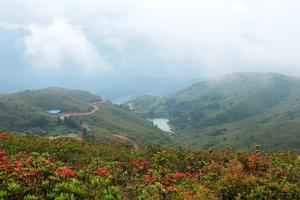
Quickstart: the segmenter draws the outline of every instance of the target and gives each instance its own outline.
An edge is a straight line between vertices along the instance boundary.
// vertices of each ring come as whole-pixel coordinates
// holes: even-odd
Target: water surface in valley
[[[57,109],[52,109],[47,111],[51,114],[57,114],[61,113],[61,110]]]
[[[150,121],[152,121],[154,125],[155,125],[162,130],[168,132],[172,132],[170,127],[168,123],[169,121],[168,119],[160,118],[156,118],[154,119],[150,119]]]

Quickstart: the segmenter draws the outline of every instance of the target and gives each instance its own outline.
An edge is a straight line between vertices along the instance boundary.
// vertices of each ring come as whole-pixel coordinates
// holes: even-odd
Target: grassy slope
[[[59,135],[66,134],[70,130],[77,132],[78,130],[61,125],[57,125],[57,118],[48,114],[47,109],[58,108],[65,112],[84,112],[88,110],[90,106],[90,103],[100,98],[88,92],[77,90],[70,90],[59,88],[47,88],[42,90],[30,91],[26,91],[12,94],[0,95],[0,129],[3,129],[13,131],[21,131],[27,128],[37,126],[32,123],[41,118],[47,118],[48,123],[41,127],[51,135]],[[131,138],[139,144],[143,144],[156,142],[161,143],[166,143],[167,139],[160,130],[144,120],[129,112],[123,110],[111,104],[99,104],[100,111],[90,116],[80,117],[73,118],[78,122],[82,121],[92,127],[91,131],[97,135],[99,140],[103,140],[103,136],[107,136],[112,133],[116,134],[125,133]]]
[[[165,144],[171,142],[167,136],[159,129],[154,126],[149,122],[141,118],[134,114],[119,108],[118,106],[110,104],[98,104],[99,112],[89,116],[78,118],[83,122],[89,124],[91,129],[96,132],[98,136],[104,136],[108,134],[122,134],[135,141],[141,145],[157,143],[158,144]]]
[[[171,124],[173,128],[178,134],[176,138],[179,143],[191,144],[197,148],[201,147],[210,148],[229,146],[247,149],[258,143],[263,145],[266,149],[271,150],[283,148],[290,148],[300,151],[300,139],[298,130],[300,122],[300,80],[282,75],[269,73],[240,73],[227,76],[221,79],[213,81],[199,83],[185,89],[171,96],[155,102],[144,107],[145,109],[144,116],[155,114],[157,117],[166,116],[171,120]],[[138,106],[135,106],[137,113],[144,112]],[[139,100],[132,103],[136,105],[141,105]]]
[[[80,91],[76,90],[68,90],[60,88],[45,88],[47,89],[32,91],[25,91],[17,93],[11,94],[0,95],[0,127],[4,129],[13,130],[21,130],[27,127],[31,127],[33,121],[42,117],[47,119],[52,126],[56,123],[56,118],[55,118],[47,113],[47,109],[58,108],[64,112],[77,111],[85,111],[90,107],[89,103],[94,101],[100,97],[98,97],[87,92]]]

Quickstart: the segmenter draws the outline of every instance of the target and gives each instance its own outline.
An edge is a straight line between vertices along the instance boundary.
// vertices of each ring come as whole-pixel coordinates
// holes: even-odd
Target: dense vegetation
[[[175,138],[180,143],[191,144],[196,148],[223,148],[227,146],[249,150],[255,144],[261,144],[265,149],[269,151],[287,148],[300,151],[300,132],[298,131],[300,127],[300,80],[295,78],[273,73],[237,73],[212,81],[202,82],[191,86],[173,95],[162,98],[147,96],[141,97],[129,103],[131,110],[144,117],[165,117],[170,119],[170,125],[177,134]]]
[[[260,152],[259,147],[251,153],[225,150],[226,151],[200,151],[194,152],[188,149],[149,147],[145,149],[135,150],[129,146],[114,144],[95,145],[80,141],[64,139],[51,140],[44,137],[21,136],[16,134],[0,133],[0,199],[24,199],[28,200],[45,199],[69,200],[76,199],[105,199],[109,200],[124,199],[148,199],[188,199],[192,200],[201,199],[286,199],[294,200],[300,198],[300,160],[299,155],[289,151],[264,154]]]
[[[91,107],[91,103],[102,98],[88,92],[77,90],[71,90],[60,88],[47,88],[42,90],[26,91],[10,94],[0,95],[0,130],[23,132],[30,128],[39,127],[46,131],[47,135],[56,136],[87,131],[87,127],[91,139],[95,142],[100,142],[113,139],[112,134],[122,134],[129,138],[134,139],[138,144],[151,143],[170,143],[170,140],[157,128],[150,123],[134,114],[126,111],[108,102],[103,104],[98,103],[99,111],[89,116],[68,118],[65,120],[58,120],[58,116],[50,115],[48,112],[49,109],[60,109],[63,113],[76,112],[87,112]]]

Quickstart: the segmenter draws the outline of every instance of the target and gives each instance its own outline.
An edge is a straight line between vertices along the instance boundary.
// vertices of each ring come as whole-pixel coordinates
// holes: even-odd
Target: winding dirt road
[[[98,103],[103,104],[107,102],[104,100],[100,100],[102,101],[93,102],[95,103],[90,104],[92,108],[92,110],[88,112],[81,112],[67,113],[63,113],[58,117],[62,120],[64,120],[65,117],[80,116],[88,116],[93,114],[99,111],[99,107],[97,105]],[[127,137],[122,135],[111,134],[111,135],[120,139],[125,140],[131,144],[134,148],[136,150],[140,149],[139,148],[139,147],[134,141]],[[82,140],[83,138],[81,131],[78,135],[78,139]],[[88,130],[90,130],[88,125],[82,125]]]
[[[78,116],[86,116],[91,115],[98,111],[99,109],[97,105],[95,104],[100,103],[105,103],[105,101],[97,101],[99,102],[95,102],[91,104],[90,104],[92,108],[92,110],[88,112],[82,112],[66,113],[62,114],[59,116],[62,121],[65,117]]]
[[[139,148],[139,146],[132,140],[127,137],[121,135],[111,134],[111,135],[120,139],[126,140],[127,141],[133,146],[135,150],[138,150]]]

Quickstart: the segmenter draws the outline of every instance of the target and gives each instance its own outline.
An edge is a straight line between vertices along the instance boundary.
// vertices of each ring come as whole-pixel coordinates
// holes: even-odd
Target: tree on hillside
[[[59,115],[57,119],[57,124],[60,125],[62,121]]]
[[[83,137],[86,138],[88,133],[87,132],[87,128],[85,127],[83,127]]]

